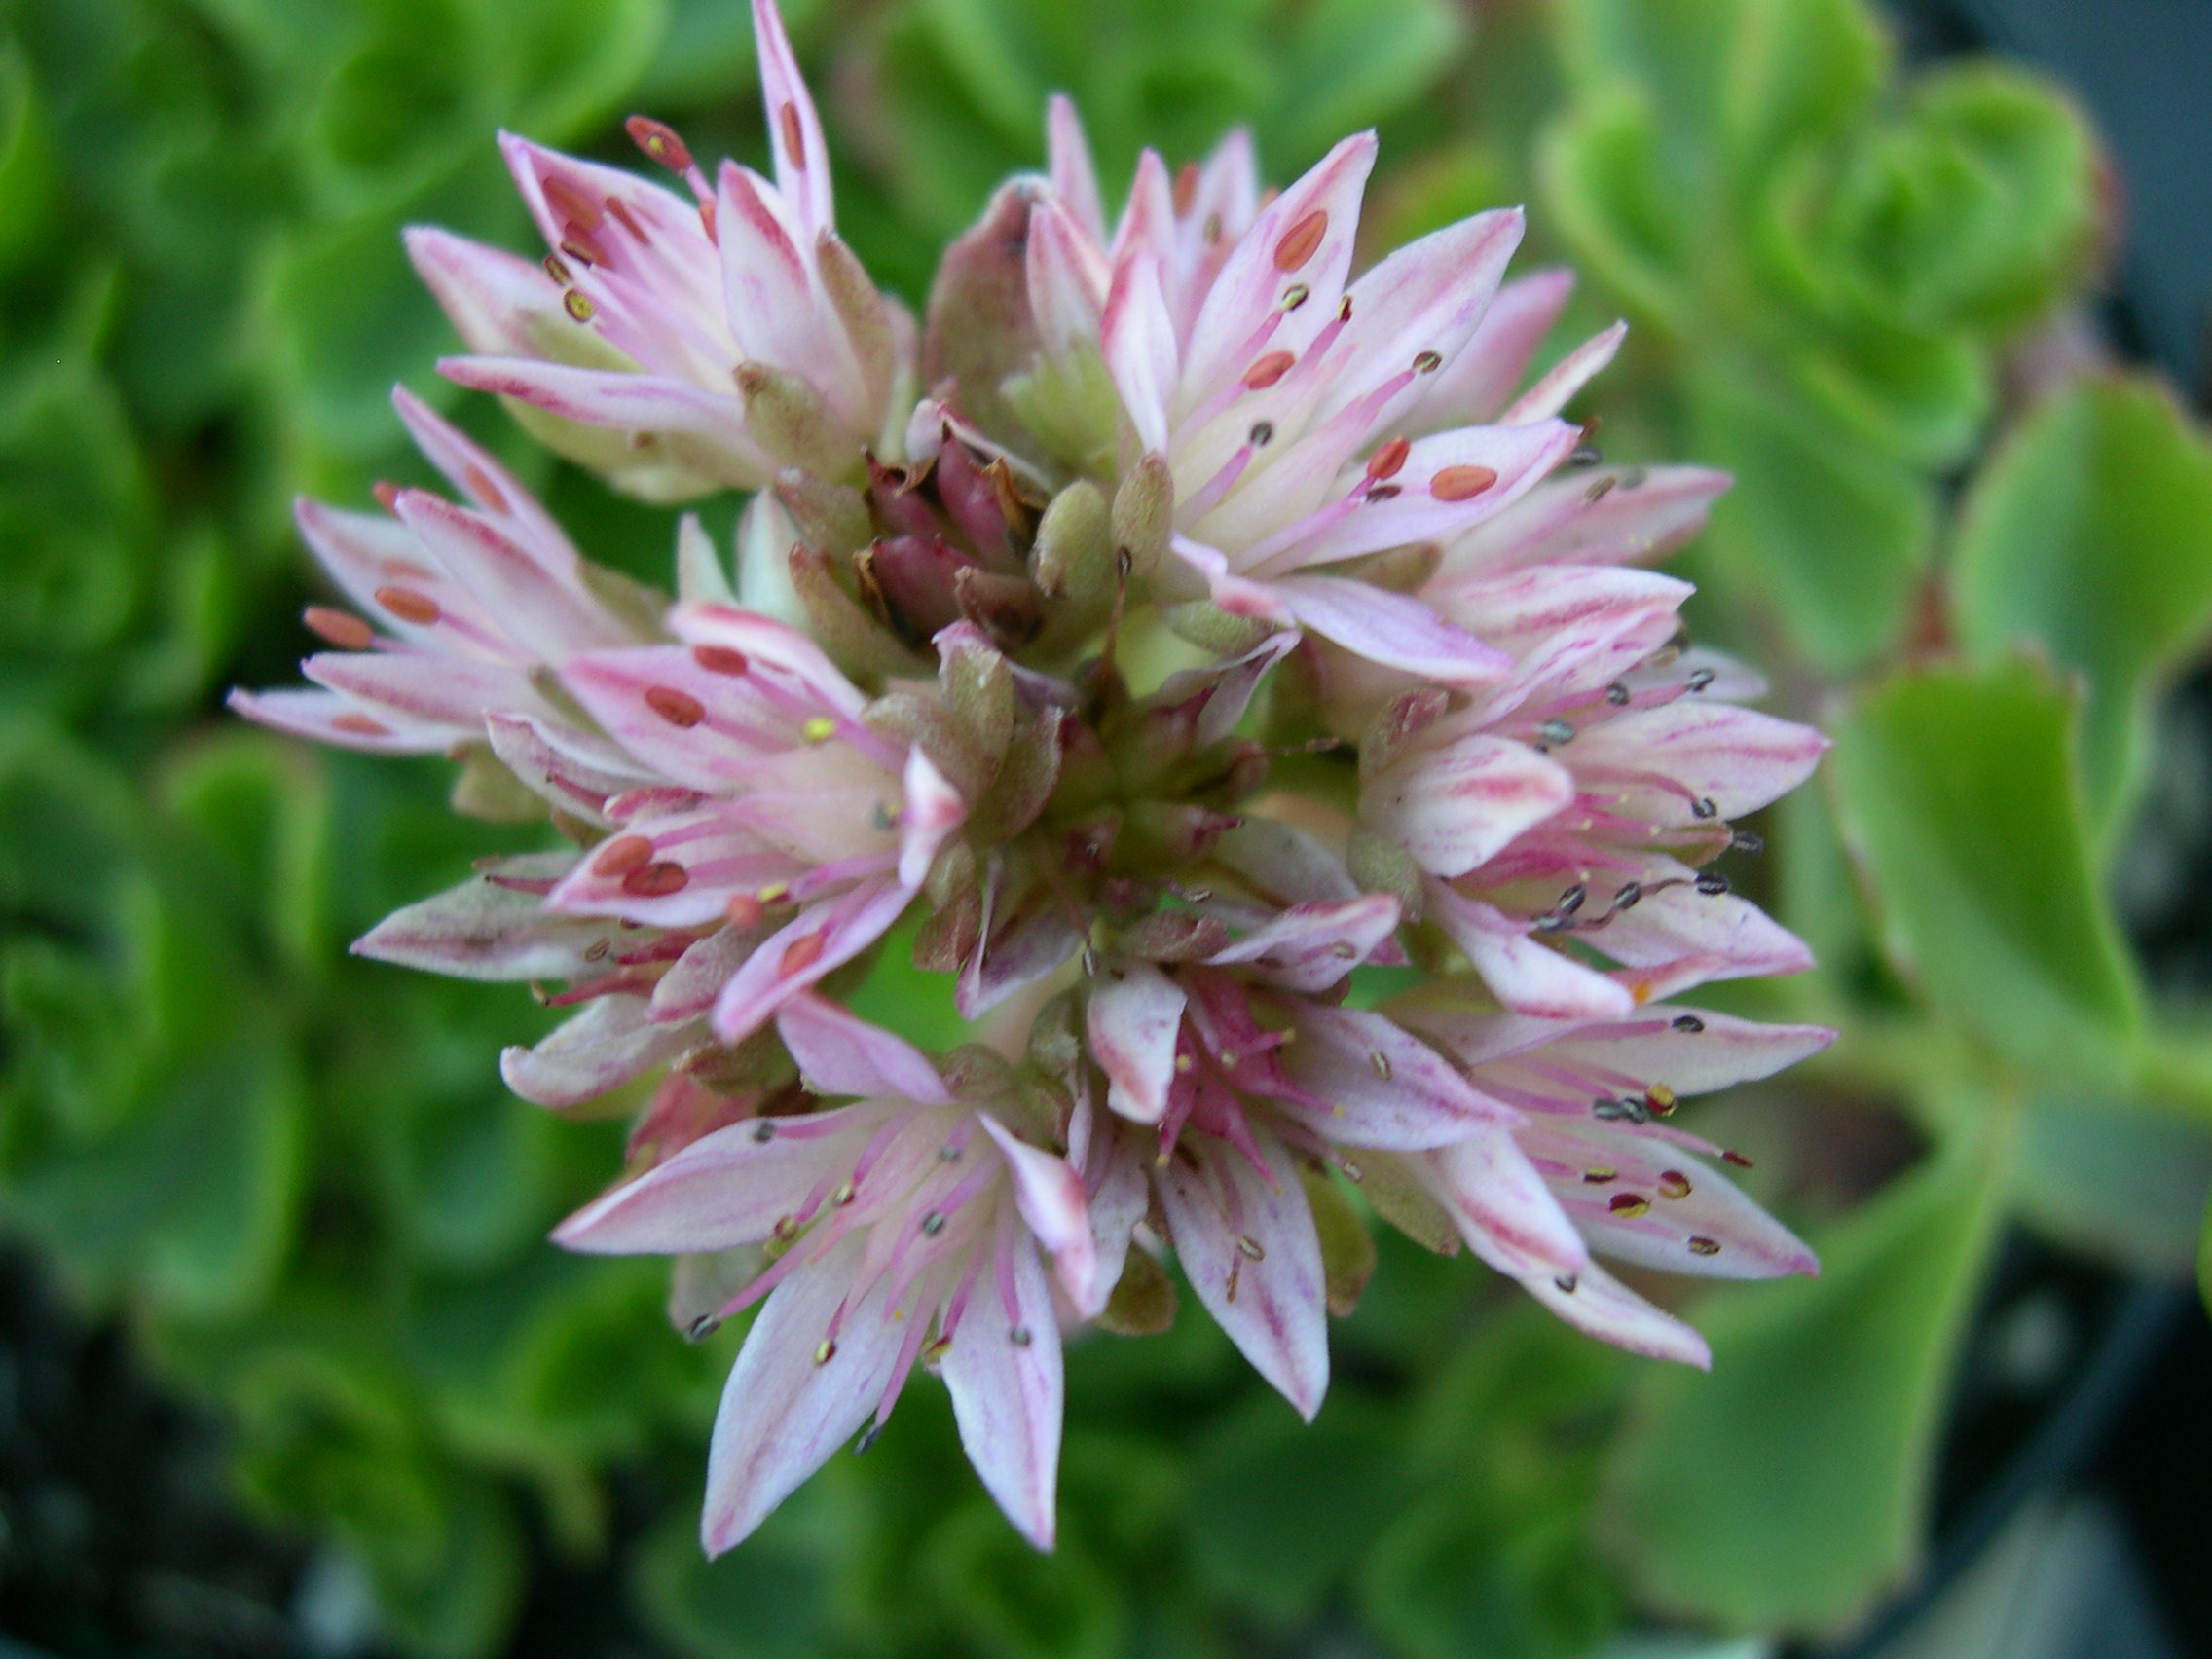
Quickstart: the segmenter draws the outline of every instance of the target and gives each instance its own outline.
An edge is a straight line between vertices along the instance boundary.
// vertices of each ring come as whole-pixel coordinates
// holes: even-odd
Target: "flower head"
[[[697,1253],[770,1242],[780,1253],[712,1318],[765,1301],[726,1384],[711,1452],[703,1538],[710,1555],[731,1548],[865,1422],[880,1431],[917,1360],[943,1374],[969,1458],[1009,1518],[1040,1548],[1051,1548],[1061,1409],[1060,1316],[1052,1285],[1075,1317],[1093,1316],[1104,1303],[1079,1177],[1042,1145],[1060,1131],[984,1053],[967,1054],[958,1090],[916,1050],[809,994],[786,1003],[778,1028],[812,1087],[851,1104],[792,1116],[759,1116],[711,1132],[570,1218],[555,1236],[573,1249],[604,1253]]]
[[[829,157],[819,120],[773,5],[755,0],[754,18],[775,180],[725,161],[712,183],[672,129],[640,116],[628,128],[643,152],[677,174],[689,198],[618,169],[573,159],[502,133],[501,152],[549,251],[539,265],[430,227],[408,231],[410,256],[471,351],[439,366],[456,383],[509,397],[538,437],[649,499],[678,499],[717,488],[759,488],[790,464],[831,475],[858,470],[863,450],[905,417],[895,393],[912,379],[913,326],[871,283],[834,230]]]
[[[1675,1124],[1677,1102],[1809,1055],[1829,1037],[1664,1002],[1709,979],[1802,969],[1805,947],[1739,896],[1714,861],[1757,842],[1734,824],[1804,780],[1825,745],[1809,728],[1749,709],[1756,677],[1680,637],[1685,583],[1634,567],[1692,535],[1726,479],[1691,467],[1605,468],[1561,412],[1620,343],[1616,326],[1527,375],[1568,292],[1561,272],[1503,280],[1524,225],[1518,209],[1474,215],[1355,273],[1353,242],[1375,141],[1355,135],[1280,195],[1264,194],[1242,134],[1180,174],[1148,152],[1111,227],[1072,105],[1051,105],[1049,176],[1010,181],[943,260],[919,341],[834,238],[824,137],[770,4],[755,0],[775,180],[725,165],[712,185],[667,128],[631,124],[691,198],[507,138],[508,162],[552,251],[543,268],[427,230],[409,245],[473,351],[447,374],[501,395],[555,448],[647,497],[747,488],[734,578],[694,520],[680,531],[673,605],[595,571],[491,460],[406,397],[400,414],[471,505],[395,491],[389,521],[304,506],[303,532],[364,611],[309,615],[342,650],[309,661],[318,691],[237,696],[254,719],[354,747],[457,752],[543,810],[567,847],[486,862],[471,881],[395,913],[355,944],[365,956],[474,978],[523,980],[569,1018],[501,1066],[518,1094],[560,1110],[651,1079],[624,1179],[557,1233],[573,1249],[676,1256],[671,1311],[688,1329],[758,1308],[724,1396],[710,1461],[706,1547],[731,1547],[848,1435],[879,1430],[917,1364],[942,1372],[972,1462],[1010,1519],[1040,1547],[1051,1542],[1063,1324],[1140,1330],[1172,1315],[1164,1256],[1259,1372],[1309,1417],[1329,1382],[1327,1324],[1364,1283],[1348,1192],[1431,1249],[1471,1251],[1583,1330],[1642,1353],[1706,1364],[1697,1334],[1598,1264],[1747,1276],[1812,1272],[1811,1256],[1714,1165],[1737,1161]],[[890,948],[938,975],[980,1042],[933,1058],[843,1004]],[[1375,970],[1420,981],[1377,1003]]]

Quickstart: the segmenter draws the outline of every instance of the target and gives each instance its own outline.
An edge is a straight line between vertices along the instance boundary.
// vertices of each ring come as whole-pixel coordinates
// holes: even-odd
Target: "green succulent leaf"
[[[2212,629],[2212,444],[2160,387],[2140,379],[2083,381],[2053,395],[2031,412],[1977,478],[1965,509],[1955,550],[1956,623],[1966,647],[1982,661],[2022,646],[2082,677],[2085,692],[2081,762],[2092,832],[2108,854],[2141,793],[2152,709],[2175,671]]]
[[[1833,764],[1846,830],[1866,865],[1889,951],[1935,1002],[2012,1058],[2078,1076],[2112,1075],[2123,1065],[2141,1019],[2134,973],[2091,862],[2077,770],[2077,701],[2036,667],[2009,660],[1983,670],[1940,669],[1898,675],[1865,696],[1840,730]]]
[[[1946,1148],[1812,1240],[1823,1260],[1820,1278],[1746,1286],[1705,1300],[1696,1315],[1713,1347],[1713,1371],[1651,1370],[1640,1386],[1616,1469],[1615,1497],[1632,1574],[1652,1602],[1740,1630],[1830,1631],[1910,1571],[1924,1533],[1936,1445],[1952,1364],[1972,1314],[2000,1216],[2001,1156],[1993,1136]]]

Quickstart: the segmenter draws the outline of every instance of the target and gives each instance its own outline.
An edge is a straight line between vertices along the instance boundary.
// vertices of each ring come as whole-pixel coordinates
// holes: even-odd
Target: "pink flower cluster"
[[[1640,567],[1695,532],[1725,479],[1690,468],[1603,466],[1560,412],[1618,347],[1616,326],[1522,384],[1569,289],[1559,272],[1503,281],[1521,214],[1481,213],[1352,273],[1372,135],[1350,137],[1279,195],[1263,192],[1242,135],[1177,174],[1149,151],[1111,225],[1071,106],[1049,111],[1049,174],[1010,181],[948,254],[920,324],[874,287],[835,233],[825,138],[770,1],[755,0],[774,179],[726,163],[711,182],[675,132],[639,117],[630,131],[682,188],[502,140],[548,252],[538,264],[427,229],[408,245],[471,353],[440,365],[452,381],[499,394],[544,443],[651,500],[749,490],[733,575],[693,519],[679,531],[673,601],[589,564],[494,458],[402,391],[399,415],[464,501],[386,491],[381,516],[302,504],[300,528],[353,609],[312,608],[313,689],[235,695],[245,716],[358,750],[452,754],[545,810],[561,849],[487,862],[471,882],[391,915],[356,950],[436,973],[535,983],[566,1021],[502,1063],[514,1091],[551,1108],[648,1088],[622,1178],[555,1235],[570,1249],[679,1257],[674,1311],[694,1336],[758,1303],[713,1437],[704,1541],[731,1547],[850,1435],[879,1429],[917,1363],[942,1374],[974,1466],[1016,1528],[1051,1543],[1064,1333],[1159,1329],[1182,1280],[1265,1378],[1310,1417],[1328,1385],[1327,1317],[1358,1294],[1336,1223],[1372,1213],[1437,1251],[1468,1249],[1583,1331],[1647,1355],[1706,1364],[1698,1334],[1599,1264],[1727,1277],[1814,1272],[1808,1251],[1727,1179],[1727,1154],[1671,1121],[1680,1098],[1770,1074],[1825,1045],[1825,1030],[1757,1024],[1672,1000],[1713,979],[1799,972],[1810,958],[1714,866],[1757,838],[1732,827],[1807,777],[1824,740],[1747,707],[1756,678],[1682,638],[1683,583]],[[936,1055],[849,1013],[846,997],[887,950],[943,977],[973,1041]]]

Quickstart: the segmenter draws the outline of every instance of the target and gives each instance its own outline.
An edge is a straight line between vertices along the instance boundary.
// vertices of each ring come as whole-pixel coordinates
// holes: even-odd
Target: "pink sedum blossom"
[[[673,1256],[671,1317],[695,1334],[756,1307],[715,1425],[703,1540],[732,1548],[849,1436],[878,1432],[917,1364],[943,1376],[971,1462],[1017,1530],[1052,1543],[1063,1331],[1142,1332],[1174,1316],[1166,1259],[1264,1379],[1311,1418],[1329,1385],[1328,1322],[1365,1283],[1349,1195],[1431,1250],[1471,1252],[1582,1331],[1644,1355],[1706,1365],[1697,1332],[1602,1264],[1709,1277],[1810,1273],[1812,1255],[1722,1172],[1742,1162],[1675,1122],[1678,1103],[1816,1053],[1830,1032],[1750,1022],[1669,1000],[1711,980],[1801,971],[1806,947],[1735,892],[1717,861],[1757,852],[1737,822],[1805,781],[1825,744],[1812,729],[1752,709],[1757,677],[1681,636],[1685,583],[1640,567],[1695,535],[1726,478],[1692,466],[1604,466],[1562,412],[1619,347],[1615,326],[1528,373],[1568,295],[1565,272],[1503,279],[1525,227],[1518,209],[1477,214],[1354,272],[1353,245],[1376,143],[1354,135],[1280,194],[1264,193],[1242,133],[1179,174],[1148,152],[1112,225],[1072,105],[1051,104],[1049,175],[1010,182],[943,260],[920,339],[834,237],[826,141],[770,0],[755,1],[775,177],[725,165],[711,182],[669,129],[639,118],[630,130],[690,195],[504,137],[507,162],[551,251],[543,266],[424,229],[409,249],[470,350],[444,372],[505,398],[533,433],[619,487],[655,499],[748,489],[732,573],[694,519],[679,530],[675,602],[586,563],[510,474],[404,392],[399,415],[467,502],[385,491],[386,517],[302,505],[301,531],[359,613],[312,608],[311,690],[233,694],[245,716],[341,746],[463,758],[475,801],[542,812],[560,846],[483,862],[470,879],[390,915],[353,948],[392,965],[528,985],[565,1019],[501,1064],[514,1092],[555,1110],[638,1107],[625,1177],[555,1234],[571,1249]],[[933,976],[974,1041],[934,1058],[846,1006],[891,951]],[[1417,986],[1376,1002],[1378,972]]]
[[[501,152],[549,251],[539,265],[427,226],[408,231],[409,255],[471,351],[439,364],[448,379],[514,400],[536,435],[648,499],[679,499],[717,488],[760,488],[786,463],[857,471],[864,448],[904,425],[895,393],[912,385],[913,324],[871,284],[834,230],[828,152],[818,117],[773,5],[755,0],[754,15],[775,179],[726,161],[711,182],[671,129],[640,116],[629,127],[641,149],[678,173],[690,199],[618,169],[568,157],[502,133]]]
[[[703,1539],[710,1556],[733,1547],[865,1422],[879,1432],[917,1360],[942,1372],[969,1457],[1009,1519],[1040,1549],[1051,1547],[1061,1407],[1060,1307],[1079,1319],[1098,1313],[1104,1301],[1079,1178],[1066,1162],[952,1089],[925,1055],[808,993],[785,1004],[778,1029],[815,1090],[854,1103],[793,1118],[758,1117],[711,1132],[570,1218],[555,1235],[571,1248],[599,1253],[690,1253],[773,1241],[781,1254],[719,1311],[722,1318],[765,1299],[724,1390],[710,1457]]]

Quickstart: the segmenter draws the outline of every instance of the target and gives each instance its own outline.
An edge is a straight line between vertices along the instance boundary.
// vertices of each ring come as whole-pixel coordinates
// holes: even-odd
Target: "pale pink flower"
[[[725,1044],[754,1032],[786,1001],[874,943],[912,901],[938,849],[964,819],[965,805],[921,749],[879,734],[861,719],[866,702],[812,641],[785,624],[721,605],[685,603],[669,614],[680,644],[578,654],[562,666],[561,683],[615,746],[654,782],[595,803],[613,833],[548,891],[544,904],[556,915],[611,917],[667,931],[674,963],[648,986],[650,1019],[672,1025],[705,1015]],[[560,779],[557,786],[588,801],[593,782]]]
[[[1139,447],[1166,456],[1175,481],[1175,550],[1188,574],[1161,578],[1169,595],[1206,593],[1225,611],[1306,628],[1356,654],[1429,681],[1479,685],[1506,671],[1499,653],[1416,598],[1358,578],[1346,563],[1409,545],[1449,542],[1510,507],[1575,449],[1579,431],[1555,414],[1618,347],[1617,326],[1585,343],[1523,395],[1497,410],[1496,391],[1518,378],[1555,307],[1553,280],[1514,294],[1487,327],[1503,269],[1523,232],[1518,209],[1477,215],[1396,251],[1355,281],[1349,276],[1360,203],[1376,148],[1371,133],[1345,140],[1300,181],[1262,204],[1245,140],[1233,140],[1178,186],[1154,153],[1142,157],[1129,203],[1108,244],[1080,131],[1063,104],[1051,122],[1052,181],[1032,212],[1028,258],[1030,299],[1045,355],[1063,364],[1099,352]]]
[[[1679,1099],[1770,1075],[1828,1046],[1835,1033],[1807,1025],[1763,1025],[1704,1010],[1655,1004],[1620,1020],[1548,1020],[1495,1011],[1467,989],[1445,980],[1390,1000],[1381,1012],[1448,1057],[1473,1092],[1523,1116],[1510,1133],[1476,1135],[1433,1151],[1376,1154],[1370,1163],[1395,1162],[1404,1178],[1427,1193],[1472,1251],[1579,1330],[1639,1353],[1706,1367],[1711,1355],[1698,1332],[1633,1292],[1595,1263],[1593,1254],[1650,1270],[1708,1277],[1755,1278],[1818,1272],[1813,1253],[1704,1159],[1749,1167],[1750,1161],[1667,1123]]]
[[[773,1242],[782,1253],[719,1312],[722,1318],[765,1298],[726,1385],[713,1437],[701,1536],[710,1555],[732,1548],[864,1423],[880,1430],[917,1360],[942,1371],[969,1460],[1009,1518],[1039,1548],[1051,1548],[1062,1393],[1058,1295],[1074,1317],[1093,1316],[1106,1300],[1078,1175],[1042,1145],[1060,1125],[1013,1118],[1020,1096],[1002,1087],[988,1106],[965,1098],[912,1047],[807,993],[783,1005],[778,1029],[813,1088],[854,1103],[805,1115],[756,1118],[711,1132],[570,1218],[554,1235],[572,1249],[606,1253],[698,1253]]]
[[[1698,868],[1734,845],[1756,846],[1728,822],[1766,805],[1807,778],[1827,744],[1815,730],[1728,701],[1762,689],[1755,679],[1724,659],[1673,645],[1687,585],[1654,573],[1605,567],[1532,567],[1454,588],[1454,611],[1509,651],[1515,666],[1504,682],[1456,700],[1436,686],[1403,694],[1384,708],[1362,748],[1361,814],[1369,828],[1404,846],[1420,869],[1424,913],[1445,931],[1509,1009],[1557,1017],[1608,1018],[1713,978],[1800,972],[1812,965],[1805,945],[1730,890],[1723,873]],[[1552,947],[1568,937],[1618,964],[1608,973]]]
[[[340,649],[311,656],[302,666],[320,690],[233,691],[230,707],[263,724],[343,747],[393,754],[439,753],[486,742],[486,716],[500,712],[563,733],[601,764],[613,758],[576,734],[533,678],[576,652],[636,643],[656,636],[656,606],[624,579],[587,565],[540,504],[493,458],[402,388],[392,400],[418,445],[470,503],[461,507],[422,489],[382,491],[388,516],[344,511],[302,498],[294,512],[303,536],[336,585],[365,614],[311,606],[308,625]]]
[[[1521,1115],[1472,1090],[1439,1054],[1382,1014],[1342,1006],[1346,977],[1353,967],[1387,954],[1399,918],[1397,901],[1384,894],[1299,903],[1273,914],[1204,900],[1186,928],[1153,931],[1161,959],[1142,959],[1137,936],[1100,964],[1086,995],[1086,1046],[1107,1081],[1111,1119],[1099,1118],[1083,1159],[1096,1216],[1135,1224],[1146,1171],[1191,1288],[1261,1374],[1309,1419],[1320,1406],[1328,1375],[1322,1250],[1297,1163],[1316,1161],[1351,1170],[1372,1148],[1413,1153],[1504,1133]],[[1101,1247],[1116,1260],[1126,1242],[1103,1238]]]
[[[541,266],[429,227],[407,232],[410,256],[473,354],[441,362],[440,371],[461,384],[518,400],[535,435],[627,489],[653,499],[677,499],[719,487],[760,488],[790,463],[828,473],[857,469],[864,447],[902,429],[913,379],[912,322],[877,291],[834,231],[829,159],[820,124],[771,0],[754,0],[754,18],[775,182],[726,161],[712,185],[672,129],[633,117],[631,134],[688,186],[690,200],[618,169],[559,155],[507,133],[499,139],[508,166],[549,250]]]

